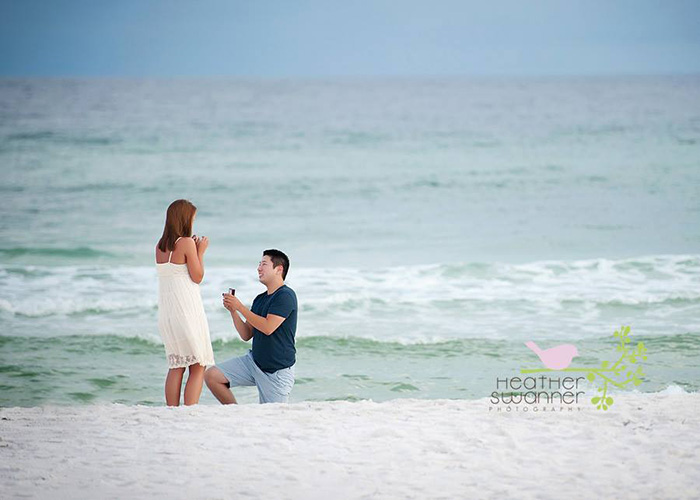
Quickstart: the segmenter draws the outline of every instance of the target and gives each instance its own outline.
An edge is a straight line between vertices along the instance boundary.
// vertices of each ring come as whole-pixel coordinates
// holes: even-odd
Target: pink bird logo
[[[549,349],[543,350],[537,346],[533,340],[525,343],[526,346],[536,353],[546,368],[554,370],[562,370],[568,367],[571,363],[573,358],[579,355],[578,354],[577,348],[571,344],[560,345]]]

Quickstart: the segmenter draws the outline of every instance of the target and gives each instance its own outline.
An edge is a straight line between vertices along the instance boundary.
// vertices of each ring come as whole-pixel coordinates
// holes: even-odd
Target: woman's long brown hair
[[[192,233],[192,229],[193,219],[197,209],[192,203],[184,199],[180,199],[171,203],[167,210],[165,225],[162,237],[158,243],[158,248],[164,252],[174,249],[175,240],[180,237],[191,237]]]

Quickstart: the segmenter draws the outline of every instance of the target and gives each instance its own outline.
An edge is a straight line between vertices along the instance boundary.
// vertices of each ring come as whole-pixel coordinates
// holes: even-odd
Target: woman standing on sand
[[[169,369],[165,384],[165,397],[168,406],[179,406],[184,369],[189,366],[189,374],[184,393],[184,405],[197,404],[202,390],[205,365],[215,365],[208,325],[201,298],[199,285],[204,276],[203,257],[209,243],[207,238],[192,236],[192,227],[197,209],[189,200],[175,200],[168,208],[164,230],[155,250],[156,264],[159,280],[158,320],[160,334],[164,343]]]

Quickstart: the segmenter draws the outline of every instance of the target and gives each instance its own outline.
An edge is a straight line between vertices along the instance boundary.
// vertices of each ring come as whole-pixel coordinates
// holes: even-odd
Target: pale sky
[[[0,76],[116,76],[137,77],[220,76],[285,77],[502,75],[676,74],[700,73],[700,1],[656,0],[504,1],[488,4],[484,1],[334,0],[316,1],[150,0],[0,0]]]

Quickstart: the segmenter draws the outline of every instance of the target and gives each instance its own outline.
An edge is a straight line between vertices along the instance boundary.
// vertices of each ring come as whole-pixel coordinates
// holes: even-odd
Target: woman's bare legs
[[[198,403],[202,390],[204,378],[205,367],[198,363],[189,366],[189,374],[184,393],[184,405],[193,405]]]
[[[177,368],[169,369],[166,379],[165,386],[165,392],[166,404],[169,406],[179,406],[182,382],[185,369],[184,367],[182,368]]]

